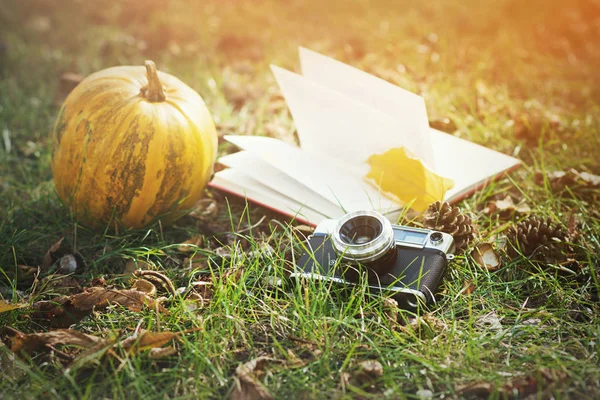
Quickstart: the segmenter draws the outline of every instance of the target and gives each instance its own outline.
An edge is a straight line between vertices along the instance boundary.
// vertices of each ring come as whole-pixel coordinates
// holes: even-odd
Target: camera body
[[[453,237],[448,234],[430,230],[397,225],[393,225],[382,215],[373,211],[358,211],[347,214],[338,220],[327,219],[321,222],[306,242],[306,249],[296,265],[292,278],[301,278],[336,282],[342,284],[352,285],[365,280],[371,290],[391,292],[402,308],[416,310],[418,306],[435,302],[434,295],[444,275],[448,261],[452,259],[455,246]]]

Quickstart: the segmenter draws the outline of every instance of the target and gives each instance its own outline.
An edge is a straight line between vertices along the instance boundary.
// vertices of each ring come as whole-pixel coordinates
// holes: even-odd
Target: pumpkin
[[[158,71],[153,61],[146,61],[145,66],[122,66],[105,69],[87,77],[69,94],[61,108],[51,138],[53,145],[51,167],[57,193],[83,225],[95,227],[115,224],[130,228],[142,227],[164,216],[169,220],[179,211],[189,209],[202,197],[204,189],[212,175],[217,151],[217,136],[213,120],[201,97],[192,89],[173,76]]]

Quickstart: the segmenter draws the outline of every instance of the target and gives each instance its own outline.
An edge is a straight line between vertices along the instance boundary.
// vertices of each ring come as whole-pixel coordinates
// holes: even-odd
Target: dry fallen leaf
[[[525,398],[530,395],[541,394],[541,398],[552,398],[551,394],[554,387],[566,377],[565,372],[543,368],[530,374],[513,377],[508,380],[502,385],[496,386],[489,382],[477,382],[465,385],[460,385],[456,387],[456,393],[462,398],[489,398],[495,393],[499,394],[501,398]],[[538,392],[542,389],[542,393]]]
[[[482,268],[484,268],[490,271],[495,271],[499,269],[501,265],[501,261],[500,257],[491,244],[487,243],[482,243],[475,246],[474,250],[471,252],[471,256],[476,263]]]
[[[128,308],[133,311],[141,311],[144,307],[148,307],[164,313],[168,313],[168,311],[146,293],[135,289],[124,290],[114,289],[109,289],[102,287],[91,287],[80,293],[69,296],[62,296],[46,301],[41,301],[34,304],[34,306],[37,311],[34,316],[48,321],[53,327],[65,327],[77,322],[94,310],[104,308],[111,304],[118,304]]]
[[[176,291],[175,287],[170,278],[163,274],[157,271],[149,270],[138,270],[134,272],[134,276],[144,279],[151,282],[155,285],[157,285],[170,295],[172,296],[176,295]]]
[[[352,366],[349,372],[343,372],[340,376],[341,383],[343,388],[349,385],[361,388],[369,392],[373,392],[376,388],[375,384],[378,378],[380,378],[383,374],[383,368],[380,362],[376,360],[364,360],[355,365]]]
[[[471,294],[476,288],[476,287],[472,280],[467,280],[463,285],[462,293],[467,294]]]
[[[566,171],[554,171],[544,172],[538,171],[535,176],[535,183],[542,184],[546,178],[550,184],[550,185],[553,190],[561,190],[567,187],[571,187],[575,185],[585,186],[591,188],[596,188],[600,187],[600,176],[585,172],[580,172],[573,168]]]
[[[57,330],[48,332],[25,334],[19,331],[9,328],[14,334],[11,339],[11,349],[14,353],[18,353],[22,352],[28,355],[30,355],[39,350],[50,350],[52,346],[59,345],[70,345],[85,348],[89,348],[103,340],[100,337],[89,335],[71,329],[63,330]]]
[[[27,306],[27,304],[17,303],[9,303],[4,300],[0,300],[0,313],[2,313],[13,310],[25,307]]]
[[[232,400],[268,400],[273,399],[273,397],[256,376],[267,363],[275,360],[269,357],[262,356],[245,363],[237,367],[235,379],[235,386],[230,398]]]
[[[61,245],[64,240],[64,237],[61,237],[56,243],[52,245],[45,255],[42,264],[39,266],[44,270],[50,268],[53,264],[59,257],[57,254],[61,248]]]
[[[184,253],[191,253],[196,251],[197,247],[203,246],[202,245],[203,241],[203,237],[199,235],[191,238],[182,243],[177,248],[178,251]]]
[[[30,356],[39,351],[54,351],[63,359],[71,362],[69,368],[79,367],[90,362],[98,362],[106,353],[117,355],[110,349],[116,346],[127,351],[131,356],[150,349],[150,358],[162,358],[177,353],[176,349],[172,346],[162,348],[162,346],[186,333],[196,331],[197,329],[180,332],[150,332],[142,329],[131,336],[119,341],[116,334],[110,333],[104,338],[83,333],[72,329],[56,330],[48,332],[26,334],[11,328],[3,328],[10,333],[11,349],[15,354],[25,354]],[[82,352],[71,349],[68,353],[54,346],[72,346],[85,350]]]
[[[483,209],[483,213],[487,215],[497,215],[503,219],[507,219],[512,217],[516,214],[517,215],[527,214],[527,213],[531,212],[531,208],[526,203],[522,202],[515,204],[513,197],[507,194],[503,199],[488,202],[487,206]]]
[[[161,347],[165,344],[180,336],[180,333],[168,332],[151,332],[142,329],[135,334],[121,341],[119,345],[130,353],[138,353],[142,351]]]
[[[375,379],[383,375],[383,368],[380,362],[376,360],[367,360],[365,361],[361,361],[359,364],[360,373],[367,377],[371,379]]]
[[[144,306],[152,308],[157,308],[162,311],[167,311],[144,292],[131,289],[127,290],[109,289],[101,287],[93,287],[87,289],[82,293],[71,296],[70,300],[72,305],[77,309],[83,311],[91,310],[94,308],[102,308],[106,307],[110,304],[118,304],[128,308],[133,311],[141,311]]]
[[[215,217],[218,213],[218,206],[215,200],[210,198],[205,198],[198,201],[194,206],[192,210],[189,215],[200,220],[209,220]]]
[[[132,286],[132,289],[140,291],[145,293],[150,296],[155,296],[157,291],[155,286],[151,282],[144,279],[137,279]]]
[[[176,348],[172,346],[168,346],[163,348],[164,347],[151,348],[149,352],[149,357],[152,359],[159,359],[171,356],[177,353],[177,349]]]

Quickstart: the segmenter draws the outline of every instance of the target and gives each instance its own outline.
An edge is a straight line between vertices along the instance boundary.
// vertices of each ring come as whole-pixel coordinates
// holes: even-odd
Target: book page
[[[226,140],[252,153],[290,177],[320,195],[346,212],[364,209],[376,210],[385,213],[398,209],[398,205],[383,195],[359,177],[351,174],[326,158],[322,158],[317,155],[312,154],[273,138],[253,136],[225,136]],[[311,195],[311,191],[303,191],[300,186],[300,192],[292,196],[300,203],[304,203],[307,197]]]
[[[330,158],[343,165],[354,170],[361,176],[365,176],[369,170],[366,163],[370,156],[383,153],[392,148],[403,147],[416,156],[425,155],[417,135],[407,129],[395,118],[346,95],[321,85],[302,76],[275,66],[271,66],[296,124],[301,148],[325,158]]]
[[[297,199],[302,199],[305,206],[317,211],[330,218],[338,218],[343,215],[341,208],[316,192],[264,161],[259,157],[248,151],[244,150],[219,158],[218,162],[230,168],[233,168],[247,175],[251,172],[252,178],[260,183],[285,196]]]
[[[399,133],[386,138],[389,142],[389,148],[406,146],[429,167],[435,169],[435,160],[433,156],[427,112],[424,99],[418,95],[370,74],[326,56],[301,47],[299,50],[302,73],[304,77],[320,85],[336,91],[373,108],[391,117],[396,121],[395,126]],[[348,133],[341,131],[334,131],[329,134],[341,142],[347,137]],[[370,137],[386,135],[386,131],[372,130]],[[354,114],[347,117],[352,119],[361,118],[361,114]],[[314,134],[312,130],[302,133],[306,136]],[[353,110],[346,110],[351,114]]]
[[[515,158],[446,133],[431,129],[433,149],[437,164],[444,173],[453,178],[455,186],[446,193],[445,199],[451,201],[455,198],[461,197],[479,184],[492,179],[498,174],[508,170],[520,164],[519,160]]]
[[[210,186],[233,194],[247,199],[260,205],[273,210],[287,215],[301,222],[316,225],[322,220],[328,217],[304,205],[289,197],[283,195],[262,184],[248,175],[244,174],[236,169],[227,169],[217,172],[210,184]]]

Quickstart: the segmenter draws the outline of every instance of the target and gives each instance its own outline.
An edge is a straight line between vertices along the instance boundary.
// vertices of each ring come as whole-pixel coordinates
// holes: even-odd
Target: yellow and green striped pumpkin
[[[217,150],[217,136],[211,116],[201,97],[197,93],[174,76],[157,71],[154,63],[148,60],[145,66],[124,66],[109,68],[90,75],[71,92],[63,104],[53,130],[52,171],[57,193],[82,224],[93,227],[112,225],[134,228],[142,227],[162,217],[170,218],[178,211],[189,209],[200,198],[212,174]]]

